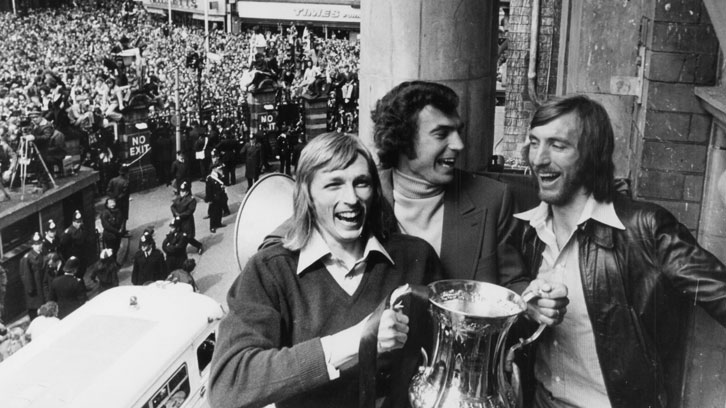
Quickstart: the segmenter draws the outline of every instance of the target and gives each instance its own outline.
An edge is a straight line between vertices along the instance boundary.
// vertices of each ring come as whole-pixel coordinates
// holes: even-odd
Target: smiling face
[[[338,247],[348,251],[355,251],[362,242],[360,238],[363,232],[368,211],[371,205],[373,197],[372,177],[369,171],[368,163],[363,156],[359,154],[356,160],[349,166],[343,169],[322,169],[316,173],[309,187],[310,194],[312,198],[315,214],[316,228],[331,248]]]
[[[568,114],[557,118],[546,124],[531,129],[529,137],[529,151],[528,156],[530,167],[538,182],[540,200],[554,206],[563,206],[571,202],[574,197],[579,194],[586,194],[585,188],[582,184],[580,157],[578,148],[579,136],[579,127],[573,114]]]
[[[461,120],[457,114],[448,115],[430,105],[422,109],[418,115],[418,129],[414,141],[414,154],[412,158],[402,153],[397,166],[398,170],[410,176],[424,180],[434,185],[443,186],[453,181],[455,162],[464,145],[461,135],[463,127]]]

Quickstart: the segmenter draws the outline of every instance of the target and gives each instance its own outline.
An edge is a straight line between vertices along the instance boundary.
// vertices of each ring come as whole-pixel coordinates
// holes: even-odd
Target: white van
[[[135,408],[208,407],[206,396],[207,383],[218,324],[224,313],[221,305],[210,297],[187,290],[180,290],[185,284],[164,284],[160,282],[147,286],[122,286],[105,291],[62,320],[57,329],[30,343],[0,364],[0,408]]]

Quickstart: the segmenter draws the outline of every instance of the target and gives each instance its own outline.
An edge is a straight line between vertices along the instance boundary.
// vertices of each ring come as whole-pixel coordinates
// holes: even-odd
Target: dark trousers
[[[291,165],[290,158],[284,155],[280,155],[280,172],[281,172],[285,174],[290,175],[292,174],[291,169]]]
[[[228,163],[223,165],[223,182],[227,185],[232,185],[236,184],[236,169],[234,164],[233,164]]]
[[[128,196],[121,198],[122,197],[116,198],[117,205],[120,212],[123,218],[124,218],[122,230],[126,230],[126,221],[128,220],[129,216],[129,197]]]
[[[209,203],[208,213],[210,225],[210,229],[218,228],[222,225],[221,221],[223,212],[223,204],[220,202],[215,202],[213,201]]]
[[[204,159],[198,160],[200,168],[200,177],[203,182],[205,178],[206,178],[209,173],[210,163],[211,165],[211,160],[207,158]]]
[[[258,181],[257,180],[257,178],[255,178],[247,177],[248,185],[248,190],[253,186],[254,182]]]
[[[188,243],[198,249],[201,248],[202,248],[202,243],[197,240],[193,237],[188,237]]]
[[[112,237],[106,234],[105,233],[103,237],[103,241],[105,248],[107,248],[112,249],[113,253],[114,258],[115,257],[119,254],[118,253],[120,246],[120,238],[115,236]]]

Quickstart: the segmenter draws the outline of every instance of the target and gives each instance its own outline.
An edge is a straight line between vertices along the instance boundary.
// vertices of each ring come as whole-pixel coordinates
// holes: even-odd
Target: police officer
[[[179,194],[181,184],[185,181],[189,182],[191,181],[189,165],[185,158],[184,153],[180,150],[176,152],[176,160],[172,163],[170,172],[173,178],[173,184],[175,196]]]
[[[129,189],[128,170],[128,166],[124,164],[119,170],[119,174],[110,180],[107,189],[107,196],[114,199],[122,217],[123,217],[123,222],[121,230],[124,236],[126,233],[126,221],[128,220],[129,212]]]
[[[182,265],[187,258],[186,247],[187,249],[188,241],[186,234],[180,230],[182,220],[178,217],[174,217],[170,224],[171,230],[165,238],[162,244],[162,248],[166,255],[166,263],[169,271],[173,271],[182,267]]]
[[[45,302],[43,290],[43,283],[44,279],[43,274],[43,262],[44,258],[42,254],[43,242],[39,233],[37,231],[30,240],[31,248],[20,261],[20,276],[24,287],[26,307],[29,316],[32,321],[37,315],[37,309]]]
[[[288,140],[288,131],[286,126],[284,126],[281,133],[277,136],[277,146],[280,163],[280,172],[288,175],[292,175],[291,168],[291,155],[292,153],[289,141]]]
[[[46,255],[43,262],[43,294],[46,301],[50,300],[50,286],[54,278],[62,275],[63,260],[61,254],[53,252]]]
[[[104,209],[102,212],[100,217],[103,229],[102,237],[105,248],[110,248],[113,252],[114,259],[116,259],[120,245],[120,241],[123,234],[122,230],[124,221],[123,217],[116,206],[116,202],[113,198],[108,198]]]
[[[87,247],[89,239],[88,231],[84,228],[82,215],[79,210],[75,210],[72,220],[72,224],[66,228],[60,238],[61,253],[65,259],[69,259],[71,256],[75,256],[79,261],[78,273],[77,277],[83,279],[88,264]]]
[[[99,292],[100,293],[108,289],[119,285],[118,273],[120,268],[113,257],[113,251],[107,248],[102,250],[98,261],[89,267],[91,281],[98,282]]]
[[[196,199],[191,193],[191,183],[187,181],[183,181],[180,187],[180,192],[179,196],[175,197],[172,203],[171,208],[172,215],[175,217],[179,217],[181,221],[181,231],[185,233],[190,244],[196,248],[200,255],[203,251],[203,247],[201,243],[195,239],[195,225],[194,214],[196,207]]]
[[[223,134],[222,139],[216,148],[220,153],[220,160],[223,167],[223,175],[222,179],[225,185],[232,185],[236,184],[236,171],[237,142],[229,131],[227,129]]]
[[[151,239],[152,247],[156,248],[155,244],[155,240],[154,237],[155,231],[154,227],[150,225],[145,228],[141,236],[147,239]],[[142,244],[144,240],[143,241],[140,237],[139,242],[138,250],[139,249],[141,249]]]
[[[44,238],[42,243],[42,247],[41,254],[44,256],[54,252],[60,252],[60,243],[57,237],[57,226],[53,219],[49,219],[47,223],[47,227],[45,231]]]
[[[62,319],[85,303],[87,300],[86,290],[82,281],[76,277],[79,262],[78,258],[72,256],[68,259],[63,268],[64,274],[53,279],[50,288],[50,299],[58,303],[59,310],[58,317]]]
[[[205,201],[209,203],[208,212],[210,223],[210,232],[215,233],[217,228],[223,227],[221,220],[228,200],[224,185],[221,179],[222,170],[221,166],[212,170],[207,178],[206,183]]]
[[[146,283],[161,280],[165,280],[168,274],[166,265],[163,254],[156,248],[153,239],[147,237],[142,235],[140,239],[141,243],[141,249],[135,254],[131,279],[133,285],[142,285]]]

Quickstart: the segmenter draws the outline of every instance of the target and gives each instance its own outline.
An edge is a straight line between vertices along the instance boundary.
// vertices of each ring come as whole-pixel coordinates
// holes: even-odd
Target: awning
[[[157,14],[165,16],[167,16],[168,11],[155,8],[146,8],[146,11],[150,13]]]
[[[299,21],[314,22],[336,24],[355,24],[360,25],[360,9],[352,7],[348,5],[328,4],[296,3],[279,3],[241,0],[237,2],[237,8],[239,17],[245,19],[294,21]]]
[[[208,19],[209,21],[218,22],[225,22],[225,17],[223,16],[219,16],[209,15]],[[204,21],[205,19],[204,15],[197,14],[193,14],[192,17],[194,19]]]

